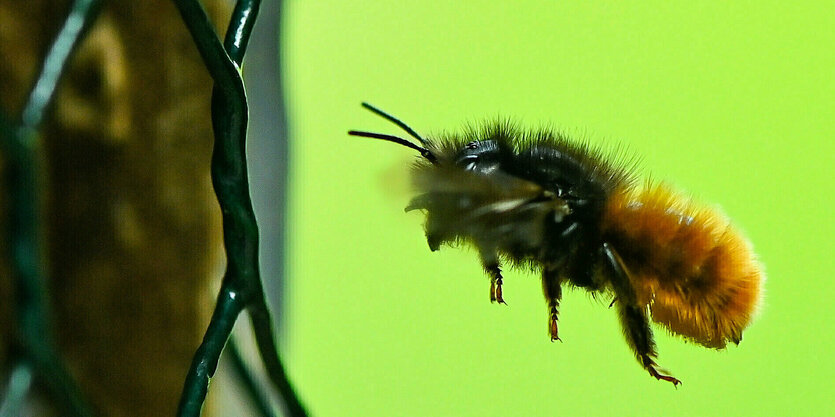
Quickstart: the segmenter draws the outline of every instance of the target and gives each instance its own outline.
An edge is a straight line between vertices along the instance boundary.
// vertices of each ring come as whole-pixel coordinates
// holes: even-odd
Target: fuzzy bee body
[[[352,135],[389,140],[420,151],[422,157],[413,167],[412,178],[416,193],[406,210],[422,210],[426,214],[425,231],[430,250],[438,250],[442,245],[471,244],[476,247],[490,282],[490,300],[503,303],[501,266],[503,262],[540,271],[549,315],[548,330],[553,341],[559,339],[557,320],[563,285],[571,285],[595,292],[613,293],[626,339],[641,364],[654,377],[677,384],[681,382],[664,371],[654,362],[657,355],[648,317],[675,333],[710,348],[723,348],[729,340],[738,344],[758,305],[764,274],[746,239],[716,210],[690,201],[663,184],[639,183],[628,163],[612,163],[600,150],[568,139],[548,129],[524,130],[508,122],[499,121],[434,139],[425,139],[393,117],[365,103],[364,107],[401,126],[423,146],[393,136],[353,131]]]

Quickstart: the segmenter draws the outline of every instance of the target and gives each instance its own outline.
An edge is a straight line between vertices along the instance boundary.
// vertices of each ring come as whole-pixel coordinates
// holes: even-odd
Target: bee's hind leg
[[[649,325],[644,306],[639,305],[633,288],[630,282],[627,271],[619,255],[610,245],[603,244],[603,254],[611,277],[620,319],[627,341],[642,365],[652,376],[659,380],[668,381],[677,387],[681,381],[670,375],[655,362],[657,354],[652,332]]]

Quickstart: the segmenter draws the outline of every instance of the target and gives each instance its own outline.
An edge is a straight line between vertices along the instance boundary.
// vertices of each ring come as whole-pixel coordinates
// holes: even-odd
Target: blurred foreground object
[[[188,366],[208,322],[212,304],[211,278],[219,261],[220,223],[209,174],[212,133],[209,120],[212,83],[177,12],[170,2],[155,0],[140,3],[106,2],[60,84],[54,104],[41,129],[44,170],[41,182],[46,186],[43,208],[47,286],[55,336],[70,370],[94,408],[108,416],[150,416],[173,415]],[[18,114],[49,44],[65,18],[70,2],[37,0],[25,3],[0,0],[0,105],[6,115]],[[0,259],[0,363],[7,364],[8,345],[12,338],[11,293],[6,250]],[[226,1],[203,2],[214,22],[226,21]]]

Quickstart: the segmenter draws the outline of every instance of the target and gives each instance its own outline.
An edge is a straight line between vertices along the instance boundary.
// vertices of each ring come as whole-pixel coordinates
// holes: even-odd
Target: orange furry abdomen
[[[738,343],[742,336],[742,331],[749,323],[757,310],[765,277],[747,239],[729,223],[725,216],[718,210],[699,205],[676,193],[663,183],[632,190],[621,190],[612,194],[608,202],[602,225],[604,237],[620,255],[627,269],[639,303],[649,306],[653,321],[666,326],[669,330],[708,347],[723,348],[729,340]]]

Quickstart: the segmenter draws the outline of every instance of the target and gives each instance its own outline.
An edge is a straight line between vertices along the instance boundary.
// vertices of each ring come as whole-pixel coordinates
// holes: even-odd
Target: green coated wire
[[[9,374],[9,381],[3,396],[3,402],[0,406],[0,417],[12,417],[19,416],[22,406],[31,386],[33,377],[33,370],[29,363],[25,361],[19,361]]]
[[[289,413],[294,416],[301,415],[307,415],[289,381],[280,358],[275,340],[272,321],[263,291],[261,280],[258,276],[256,282],[252,284],[257,286],[257,294],[248,307],[257,345],[269,377],[284,400]],[[224,46],[229,56],[240,69],[260,5],[261,0],[239,0],[236,5],[224,41]],[[253,244],[253,264],[257,273],[258,233],[256,224],[255,234],[251,236]],[[250,202],[247,184],[247,211],[254,224],[255,218],[251,200]],[[240,142],[241,148],[243,169],[246,169],[245,140],[245,134]],[[220,94],[216,87],[213,96]]]
[[[77,0],[72,4],[69,14],[42,62],[39,74],[21,114],[19,126],[4,120],[2,128],[2,149],[7,155],[7,175],[9,199],[9,235],[15,295],[15,308],[19,345],[15,357],[21,363],[14,367],[6,399],[14,401],[29,390],[29,384],[15,383],[14,376],[25,377],[30,371],[45,386],[65,415],[80,416],[93,416],[90,408],[83,399],[80,390],[61,361],[51,337],[44,285],[45,279],[41,257],[42,246],[39,219],[40,184],[38,180],[40,171],[38,129],[52,101],[59,81],[73,52],[97,15],[99,8],[99,0]]]
[[[23,126],[35,128],[39,126],[54,95],[58,83],[72,54],[88,28],[95,19],[99,8],[99,0],[76,0],[72,6],[68,15],[60,31],[45,58],[38,78],[29,96],[27,103],[22,112],[22,120]]]
[[[225,45],[221,45],[205,12],[197,0],[174,0],[215,84],[212,99],[212,118],[215,137],[211,168],[213,183],[221,208],[227,264],[216,306],[209,326],[202,342],[196,353],[186,379],[178,411],[179,416],[199,416],[206,395],[209,380],[216,370],[220,354],[231,333],[235,320],[244,308],[248,308],[260,353],[270,378],[283,398],[288,416],[307,416],[306,412],[289,383],[278,353],[258,267],[258,229],[249,193],[245,147],[248,112],[246,95],[240,72],[240,68],[260,4],[260,0],[240,0],[236,4],[226,36]]]

